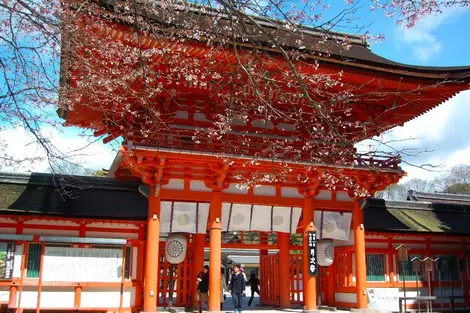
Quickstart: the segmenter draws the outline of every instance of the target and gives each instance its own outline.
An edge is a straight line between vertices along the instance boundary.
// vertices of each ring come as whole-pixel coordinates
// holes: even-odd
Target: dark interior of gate
[[[251,296],[250,275],[255,274],[259,279],[260,294],[255,294],[250,310],[269,307],[278,307],[280,303],[280,288],[289,288],[291,308],[302,307],[303,303],[302,234],[291,234],[289,244],[289,281],[282,281],[279,268],[279,255],[278,234],[274,232],[224,232],[222,236],[222,262],[220,266],[226,274],[222,276],[228,285],[233,264],[238,264],[243,268],[248,282],[244,299],[244,304],[247,308]],[[194,299],[197,275],[201,270],[203,265],[209,265],[209,234],[205,236],[204,254],[200,253],[197,249],[193,235],[186,235],[188,240],[186,256],[183,262],[175,266],[172,271],[172,265],[166,262],[164,248],[160,252],[160,273],[159,296],[159,307],[193,307],[197,304]],[[317,289],[320,303],[326,305],[330,304],[327,289],[329,284],[334,284],[328,278],[334,275],[332,268],[322,267],[320,271]],[[224,310],[231,308],[232,304],[230,295],[227,290],[223,306]]]

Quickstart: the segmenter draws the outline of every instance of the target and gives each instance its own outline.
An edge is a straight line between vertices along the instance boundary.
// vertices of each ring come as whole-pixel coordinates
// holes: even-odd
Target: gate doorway
[[[273,255],[262,255],[260,258],[260,303],[263,305],[275,306],[279,306],[280,302],[279,294],[280,290],[279,273],[279,254]]]

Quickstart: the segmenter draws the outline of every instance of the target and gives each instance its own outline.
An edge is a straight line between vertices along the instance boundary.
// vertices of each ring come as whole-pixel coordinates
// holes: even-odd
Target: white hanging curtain
[[[162,201],[161,206],[160,222],[161,224],[161,232],[166,233],[181,233],[202,234],[206,234],[208,216],[209,216],[209,203],[179,202]]]
[[[349,240],[349,236],[352,218],[352,213],[346,212],[319,211],[318,211],[315,211],[315,226],[317,230],[317,235],[319,239],[333,239],[346,241]]]
[[[225,231],[263,231],[268,232],[272,231],[290,233],[295,233],[298,225],[301,214],[301,208],[297,207],[284,207],[257,205],[249,205],[230,203],[224,203],[222,209],[222,229]]]

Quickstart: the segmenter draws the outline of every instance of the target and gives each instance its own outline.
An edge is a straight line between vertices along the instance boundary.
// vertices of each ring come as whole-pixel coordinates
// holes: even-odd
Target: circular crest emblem
[[[167,243],[167,252],[170,256],[175,258],[180,256],[183,254],[184,250],[183,244],[180,241],[176,240],[172,240]]]
[[[165,250],[165,257],[167,261],[171,264],[178,264],[184,261],[186,254],[187,246],[187,242],[186,238],[182,235],[178,234],[172,234],[166,239]]]

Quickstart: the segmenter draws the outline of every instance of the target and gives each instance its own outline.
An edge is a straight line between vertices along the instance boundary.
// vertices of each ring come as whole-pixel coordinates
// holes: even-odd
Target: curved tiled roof
[[[408,196],[408,200],[415,201],[429,201],[437,203],[447,203],[466,204],[470,205],[470,195],[461,194],[441,193],[436,192],[432,193],[421,192],[410,190]]]
[[[337,60],[352,66],[365,65],[376,69],[400,71],[404,75],[428,77],[439,79],[446,79],[470,81],[470,65],[466,66],[441,67],[409,65],[390,60],[373,53],[369,48],[367,43],[361,36],[321,30],[317,28],[305,26],[299,27],[295,32],[287,30],[280,21],[254,16],[247,16],[251,20],[245,21],[246,31],[251,35],[256,34],[256,44],[272,48],[273,38],[282,46],[299,50],[304,53],[313,55],[327,62]],[[219,33],[224,30],[224,26],[228,26],[229,18],[223,11],[212,8],[197,6],[186,3],[175,4],[173,10],[179,12],[169,19],[167,13],[168,7],[160,8],[157,3],[151,15],[146,12],[139,12],[141,16],[151,19],[154,24],[162,26],[161,31],[173,33],[179,29],[196,28],[202,30],[214,30]],[[98,0],[99,5],[113,11],[119,0]],[[253,26],[253,21],[265,31],[261,34],[257,27]],[[349,49],[342,48],[341,42],[348,42]],[[119,2],[122,4],[126,0]],[[250,24],[253,28],[249,29]]]
[[[109,178],[95,177],[66,176],[46,174],[28,174],[0,173],[0,214],[45,215],[74,218],[96,218],[137,220],[147,220],[147,200],[138,191],[138,183],[124,182]],[[387,201],[380,199],[369,199],[364,209],[365,227],[367,231],[390,232],[422,232],[440,234],[470,235],[470,205],[452,204],[411,201]],[[59,179],[61,184],[57,185]],[[62,194],[66,191],[67,195]]]
[[[365,209],[365,222],[367,230],[395,232],[417,232],[440,233],[463,235],[470,235],[470,205],[466,205],[451,203],[438,203],[419,201],[388,201],[381,199],[369,199]]]

